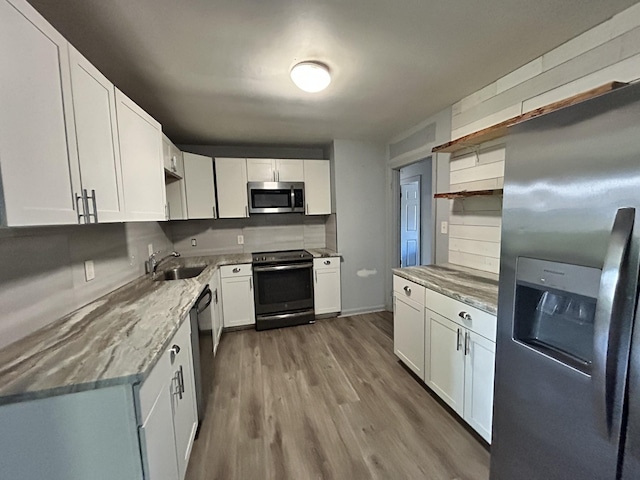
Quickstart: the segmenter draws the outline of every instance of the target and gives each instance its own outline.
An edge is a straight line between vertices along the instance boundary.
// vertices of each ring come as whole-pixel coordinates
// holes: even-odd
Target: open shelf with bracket
[[[434,194],[434,198],[455,199],[465,198],[477,196],[499,196],[503,194],[503,189],[498,189],[480,190],[468,191],[448,192],[442,193],[438,193]]]
[[[618,82],[610,82],[601,86],[548,105],[544,106],[509,119],[497,124],[451,141],[433,148],[431,152],[438,153],[452,153],[463,150],[477,148],[484,143],[507,135],[509,127],[510,127],[529,119],[552,112],[561,108],[576,104],[599,95],[603,94],[615,89],[628,85],[628,83]],[[438,197],[441,198],[450,198],[448,197]]]

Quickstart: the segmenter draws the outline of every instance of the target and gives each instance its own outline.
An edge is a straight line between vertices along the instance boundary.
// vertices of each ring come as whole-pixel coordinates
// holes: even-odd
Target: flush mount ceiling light
[[[331,81],[331,78],[329,70],[327,66],[321,63],[312,61],[306,61],[297,64],[293,67],[290,73],[292,81],[302,90],[307,92],[314,93],[319,92],[327,88]]]

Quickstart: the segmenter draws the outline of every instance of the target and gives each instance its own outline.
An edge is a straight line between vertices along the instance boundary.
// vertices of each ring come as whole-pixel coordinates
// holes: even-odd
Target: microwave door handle
[[[290,200],[291,210],[294,211],[295,209],[295,190],[293,185],[292,184],[290,191]]]
[[[621,415],[624,385],[617,384],[618,366],[620,350],[624,348],[624,338],[630,339],[628,330],[631,324],[632,318],[624,318],[627,260],[629,246],[634,226],[635,208],[622,208],[617,211],[612,229],[602,271],[594,321],[594,354],[592,378],[597,411],[600,417],[599,421],[608,438],[613,438],[618,434],[617,430],[622,427],[617,417]]]

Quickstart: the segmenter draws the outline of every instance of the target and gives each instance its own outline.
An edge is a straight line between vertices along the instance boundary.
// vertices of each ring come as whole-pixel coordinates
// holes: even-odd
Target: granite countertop
[[[251,254],[235,254],[202,257],[191,257],[176,259],[162,266],[161,270],[176,264],[188,266],[207,264],[207,268],[195,278],[172,281],[153,281],[149,275],[145,275],[0,350],[0,405],[122,384],[143,382],[178,329],[217,267],[226,264],[252,263]]]
[[[498,275],[450,264],[399,268],[393,269],[394,274],[430,289],[492,314],[496,316],[497,310],[498,286]]]
[[[333,257],[339,257],[343,256],[341,254],[330,249],[324,248],[320,248],[314,249],[306,248],[305,250],[311,254],[314,258]]]

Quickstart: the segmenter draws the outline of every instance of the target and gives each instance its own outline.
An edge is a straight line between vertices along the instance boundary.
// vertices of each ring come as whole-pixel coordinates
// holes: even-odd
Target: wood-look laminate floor
[[[401,366],[393,353],[393,330],[391,313],[380,313],[324,320],[311,325],[259,332],[248,330],[224,333],[212,373],[205,381],[213,384],[204,421],[194,447],[186,476],[187,480],[219,480],[394,479],[469,479],[488,479],[489,454],[484,446],[457,421]]]

